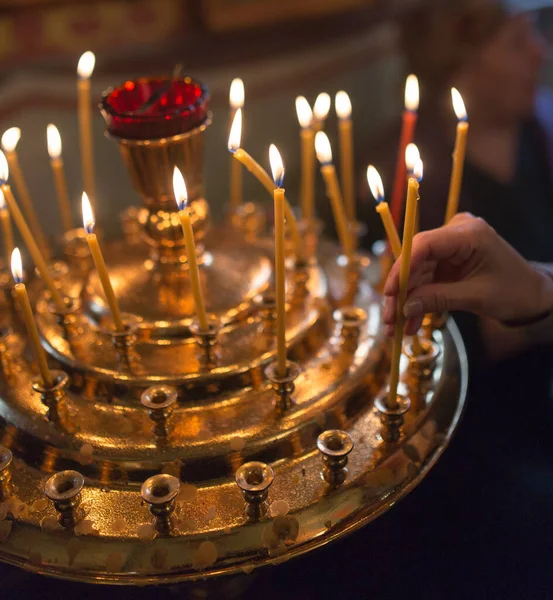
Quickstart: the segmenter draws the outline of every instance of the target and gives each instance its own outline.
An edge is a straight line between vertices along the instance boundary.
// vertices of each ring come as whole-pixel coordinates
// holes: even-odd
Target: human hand
[[[446,227],[418,234],[413,241],[408,295],[403,312],[407,319],[405,333],[411,336],[420,328],[424,315],[428,313],[461,310],[502,321],[530,319],[553,309],[553,281],[550,276],[524,259],[483,220],[466,213],[455,216]],[[383,318],[390,334],[396,319],[397,296],[399,289],[399,274],[400,260],[392,268],[384,289],[386,300]]]

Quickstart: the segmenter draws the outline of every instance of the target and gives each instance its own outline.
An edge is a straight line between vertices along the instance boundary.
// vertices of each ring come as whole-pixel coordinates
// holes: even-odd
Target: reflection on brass
[[[277,363],[273,362],[268,365],[265,370],[265,375],[271,384],[276,396],[276,401],[275,405],[278,411],[283,412],[291,408],[295,402],[293,396],[295,389],[295,382],[300,373],[300,369],[299,365],[291,361],[286,361],[286,376],[279,376],[277,372]]]
[[[322,456],[323,464],[323,477],[326,482],[334,486],[338,486],[344,483],[347,473],[346,467],[348,462],[348,457],[354,447],[354,443],[351,437],[346,431],[338,430],[328,430],[319,435],[317,442],[318,449]]]
[[[432,376],[440,350],[439,346],[435,342],[421,338],[420,345],[421,352],[417,353],[412,343],[406,346],[405,353],[409,360],[409,368],[410,374],[415,381],[427,382]]]
[[[168,433],[168,420],[174,409],[177,399],[177,391],[174,387],[166,385],[154,385],[146,389],[141,396],[141,402],[144,407],[148,409],[150,418],[154,424],[154,435],[157,437],[166,437]]]
[[[66,399],[66,389],[69,384],[69,377],[64,371],[56,370],[52,370],[51,372],[54,383],[53,387],[47,387],[43,385],[42,378],[35,378],[32,385],[34,391],[40,395],[40,399],[42,403],[47,409],[46,417],[50,421],[59,421],[59,406],[62,400]]]
[[[196,318],[192,323],[190,327],[190,331],[194,336],[200,352],[200,360],[204,366],[213,366],[216,364],[218,355],[217,350],[218,337],[221,329],[221,323],[215,318],[211,316],[208,319],[208,326],[207,330],[202,330]]]
[[[397,444],[403,434],[402,425],[403,427],[405,414],[410,410],[411,402],[407,396],[397,395],[397,408],[390,408],[388,405],[388,394],[378,397],[375,401],[375,405],[380,414],[380,418],[382,426],[380,436],[384,442]]]
[[[170,533],[171,529],[171,517],[175,508],[175,501],[180,489],[180,483],[178,478],[174,476],[166,474],[161,474],[150,477],[142,484],[140,493],[144,501],[149,505],[150,511],[155,518],[155,525],[159,533],[166,535]]]
[[[62,313],[53,302],[49,302],[48,309],[55,317],[57,322],[63,328],[64,337],[68,340],[78,334],[78,325],[80,313],[80,299],[65,297],[66,308]]]
[[[84,478],[79,472],[71,470],[67,470],[56,473],[47,480],[44,488],[44,492],[48,499],[52,501],[56,510],[59,514],[59,521],[62,526],[66,528],[71,528],[83,517],[83,513],[80,508],[81,500],[81,492],[84,486]]]
[[[362,330],[367,322],[367,314],[364,309],[352,306],[348,306],[335,310],[333,315],[334,319],[337,324],[343,348],[347,351],[353,352],[357,349]]]
[[[254,520],[258,520],[266,514],[267,510],[267,503],[268,491],[274,480],[275,476],[273,469],[268,465],[264,463],[255,461],[244,464],[236,471],[235,480],[243,495],[246,505],[245,512],[249,519]]]
[[[7,448],[3,446],[0,446],[0,501],[6,500],[11,494],[11,473],[13,457],[12,452]]]

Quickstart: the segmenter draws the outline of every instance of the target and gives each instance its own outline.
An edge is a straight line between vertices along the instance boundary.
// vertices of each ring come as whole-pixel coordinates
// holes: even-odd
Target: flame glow
[[[327,117],[330,109],[331,103],[331,99],[328,93],[323,92],[318,95],[315,102],[313,109],[314,114],[315,118],[319,121],[324,121]]]
[[[229,100],[231,107],[236,110],[241,108],[244,106],[245,96],[245,91],[243,81],[239,78],[235,78],[232,82],[230,87]]]
[[[19,248],[15,247],[12,252],[11,259],[11,270],[14,281],[18,284],[23,282],[23,271],[21,254]]]
[[[327,135],[323,132],[318,132],[315,137],[315,144],[316,154],[318,159],[323,165],[328,164],[332,162],[332,151],[330,143]]]
[[[423,168],[423,163],[421,159],[418,159],[414,166],[413,173],[413,177],[419,181],[420,182],[423,178],[424,169]]]
[[[281,155],[277,148],[274,144],[270,144],[269,153],[270,163],[274,181],[278,188],[281,188],[282,186],[285,171]]]
[[[336,113],[339,119],[343,120],[350,119],[352,112],[352,107],[350,99],[348,94],[344,91],[338,91],[335,97],[335,103]]]
[[[406,110],[414,112],[418,110],[419,104],[419,87],[418,78],[412,74],[407,77],[405,89],[405,106]]]
[[[51,159],[55,159],[60,157],[62,150],[62,145],[61,138],[58,128],[53,124],[49,124],[47,127],[47,140],[48,152]]]
[[[229,136],[228,144],[228,148],[230,152],[234,152],[240,148],[241,141],[242,123],[242,110],[238,108],[234,117]]]
[[[405,162],[407,170],[410,174],[413,172],[415,165],[420,158],[420,153],[418,148],[416,144],[411,143],[407,145],[405,153]]]
[[[6,204],[4,194],[1,189],[0,192],[0,210],[5,210],[6,208]]]
[[[173,172],[173,186],[174,194],[176,201],[178,209],[181,211],[185,209],[187,204],[188,198],[187,190],[184,178],[179,168],[175,166]]]
[[[9,166],[5,155],[0,149],[0,183],[7,183],[9,176]]]
[[[295,102],[296,106],[296,110],[299,123],[302,128],[307,128],[311,126],[313,121],[313,112],[306,98],[302,96],[297,97]]]
[[[94,69],[95,63],[95,54],[91,51],[85,51],[81,56],[79,60],[77,68],[77,72],[78,76],[82,79],[86,79],[90,78]]]
[[[5,152],[10,152],[14,151],[21,137],[21,132],[20,128],[16,127],[12,127],[7,130],[3,134],[1,139],[1,143],[2,147]]]
[[[367,179],[371,192],[377,203],[379,203],[383,201],[385,197],[383,183],[380,175],[376,169],[373,165],[369,165],[367,169]]]
[[[468,116],[464,102],[460,93],[456,88],[452,88],[451,91],[453,107],[456,115],[459,121],[466,121]]]
[[[95,224],[94,216],[90,202],[86,192],[83,192],[82,197],[82,210],[83,224],[84,228],[87,233],[93,233],[94,228]]]

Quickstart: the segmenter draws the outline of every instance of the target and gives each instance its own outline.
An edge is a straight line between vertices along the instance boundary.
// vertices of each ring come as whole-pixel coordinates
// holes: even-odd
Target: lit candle
[[[314,141],[315,133],[313,129],[313,112],[308,102],[305,97],[301,96],[296,98],[296,111],[301,130],[301,206],[303,219],[308,222],[312,222],[315,216],[314,197],[315,167],[315,156]]]
[[[418,80],[415,75],[409,75],[406,81],[405,92],[405,108],[402,118],[402,127],[397,160],[394,186],[392,198],[391,209],[392,215],[396,226],[399,225],[403,206],[403,200],[405,196],[406,178],[405,152],[407,145],[413,141],[415,129],[417,121],[417,114],[419,103],[419,89]]]
[[[242,164],[251,172],[272,196],[274,193],[274,182],[266,171],[244,150],[240,147],[242,119],[241,109],[238,109],[235,116],[229,137],[228,148],[236,160]],[[286,223],[289,229],[298,262],[303,262],[305,258],[302,239],[301,238],[295,217],[289,203],[285,197],[285,211]]]
[[[125,332],[125,326],[122,319],[119,307],[99,244],[97,237],[94,232],[95,222],[91,205],[86,192],[82,193],[82,207],[83,225],[86,235],[86,239],[109,307],[111,312],[113,322],[116,331],[120,333]]]
[[[380,215],[394,258],[397,260],[401,254],[401,244],[397,229],[390,212],[388,203],[385,200],[384,188],[380,175],[374,166],[370,165],[367,170],[367,180],[373,196],[377,202],[376,210]]]
[[[0,150],[0,187],[9,210],[10,215],[17,227],[30,253],[34,263],[50,293],[53,301],[60,312],[66,309],[65,304],[55,284],[33,234],[26,222],[16,202],[8,182],[9,174],[9,166],[4,153]]]
[[[243,185],[242,184],[242,165],[231,157],[230,168],[230,206],[234,211],[242,202]],[[236,78],[231,83],[229,98],[230,104],[229,133],[236,114],[239,109],[243,111],[245,95],[244,85],[242,79]]]
[[[285,377],[287,373],[286,363],[287,359],[286,344],[286,313],[285,290],[285,243],[284,231],[285,215],[284,211],[285,199],[285,191],[282,186],[284,175],[284,168],[281,156],[276,146],[272,144],[269,151],[271,168],[275,185],[274,194],[274,221],[275,243],[275,280],[277,324],[277,372],[279,377]]]
[[[446,224],[457,214],[462,183],[468,132],[469,127],[466,109],[462,98],[458,90],[452,88],[451,92],[453,105],[458,121],[455,146],[453,156],[453,164],[451,176],[445,222]]]
[[[1,139],[1,144],[8,162],[10,172],[32,232],[43,254],[47,260],[51,257],[51,252],[41,228],[29,191],[20,166],[16,148],[21,136],[21,130],[17,127],[12,127],[4,132]]]
[[[314,127],[316,131],[320,131],[324,129],[325,122],[328,116],[330,109],[331,103],[331,99],[328,93],[323,92],[318,95],[316,99],[313,107],[314,119]]]
[[[94,169],[93,146],[93,137],[91,103],[90,80],[95,64],[95,55],[90,51],[83,53],[79,60],[77,70],[78,77],[77,81],[79,125],[80,137],[81,161],[83,184],[84,189],[94,204],[97,200],[96,193]]]
[[[191,288],[194,300],[196,314],[201,331],[208,331],[209,327],[201,287],[199,270],[197,262],[194,235],[192,226],[187,206],[188,197],[185,182],[181,171],[176,167],[174,167],[173,176],[173,186],[175,198],[179,210],[178,214],[184,236],[188,263]]]
[[[12,275],[15,283],[14,290],[15,295],[21,315],[27,330],[31,346],[36,359],[45,389],[53,387],[53,379],[47,364],[46,355],[42,347],[38,331],[25,285],[23,282],[23,273],[21,255],[19,250],[16,246],[13,250],[11,258],[11,265]]]
[[[325,182],[327,195],[330,200],[337,231],[344,254],[350,263],[353,256],[353,243],[350,235],[348,219],[345,211],[336,173],[332,160],[332,152],[329,140],[327,136],[324,132],[317,132],[315,140],[315,145],[317,157],[321,165],[321,173]]]
[[[71,211],[69,202],[66,182],[64,174],[64,164],[61,156],[62,150],[62,146],[61,137],[56,126],[50,123],[47,127],[47,143],[50,162],[57,194],[63,227],[68,232],[72,227]]]
[[[397,305],[397,313],[392,350],[390,382],[388,406],[392,410],[397,408],[397,389],[399,381],[399,372],[405,322],[403,310],[407,296],[409,279],[412,244],[414,233],[416,212],[419,195],[419,182],[422,178],[423,170],[423,162],[419,160],[414,171],[414,176],[409,179],[405,214],[402,249],[401,256],[399,289]]]
[[[11,256],[14,246],[13,233],[10,215],[5,200],[3,191],[0,190],[0,219],[2,228],[5,262],[6,270],[11,260]]]
[[[412,177],[416,165],[420,159],[420,153],[418,148],[416,144],[411,143],[406,147],[405,156],[405,160],[407,175],[408,178]],[[420,216],[419,207],[417,203],[417,209],[415,223],[415,234],[419,232],[420,226],[419,224],[420,220]]]
[[[341,181],[346,211],[349,219],[351,223],[355,223],[356,218],[354,175],[353,142],[353,132],[351,115],[352,113],[352,107],[350,99],[348,95],[345,91],[340,91],[336,94],[335,101],[336,112],[339,120]]]

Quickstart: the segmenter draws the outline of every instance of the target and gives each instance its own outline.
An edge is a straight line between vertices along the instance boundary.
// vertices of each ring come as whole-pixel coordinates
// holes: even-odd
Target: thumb
[[[409,295],[404,306],[404,315],[408,318],[419,318],[429,313],[435,313],[459,310],[474,311],[475,305],[474,294],[470,294],[470,287],[467,283],[461,282],[432,284],[419,287]]]

